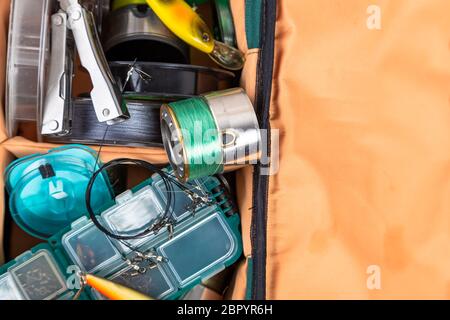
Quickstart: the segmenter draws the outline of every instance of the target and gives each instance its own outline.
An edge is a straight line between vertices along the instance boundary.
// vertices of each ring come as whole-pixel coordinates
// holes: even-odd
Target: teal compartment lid
[[[239,244],[240,240],[232,230],[221,213],[215,212],[207,217],[163,244],[158,248],[158,252],[167,259],[167,264],[169,268],[174,275],[180,286],[183,287],[187,285],[197,278],[205,279],[221,271],[225,268],[225,262],[235,259],[236,255],[239,255],[241,251]]]
[[[72,145],[53,149],[45,154],[38,154],[16,160],[5,171],[6,188],[10,196],[9,205],[11,214],[16,223],[29,234],[39,238],[46,239],[68,226],[77,219],[86,214],[85,197],[86,188],[93,172],[102,164],[96,164],[97,158],[96,152],[86,146]],[[97,210],[113,199],[112,189],[106,176],[101,175],[94,184],[92,191],[92,207]]]
[[[123,270],[112,276],[110,280],[135,290],[155,299],[163,299],[175,291],[175,288],[167,275],[161,266],[156,266],[144,273],[137,273],[130,267]]]
[[[112,273],[115,269],[123,263],[122,257],[120,252],[107,236],[96,227],[93,222],[84,216],[73,223],[70,231],[63,235],[61,241],[64,249],[73,263],[80,267],[82,271],[103,276],[103,275]],[[99,216],[99,221],[103,223],[102,219]]]
[[[8,270],[8,273],[19,290],[21,296],[26,300],[51,300],[56,298],[68,290],[64,277],[56,262],[49,251],[45,250],[40,250],[32,254],[28,252],[18,259],[17,263]]]
[[[139,234],[150,228],[161,219],[164,210],[156,196],[155,192],[151,186],[148,185],[135,192],[129,190],[116,197],[116,204],[103,212],[101,216],[105,224],[112,233],[129,236]],[[140,237],[136,239],[120,242],[123,252],[129,252],[131,249],[123,245],[126,243],[136,248],[151,238],[153,234],[151,232],[148,236]]]

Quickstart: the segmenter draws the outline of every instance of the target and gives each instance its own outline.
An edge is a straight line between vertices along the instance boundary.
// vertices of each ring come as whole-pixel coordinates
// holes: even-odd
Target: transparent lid
[[[173,218],[178,222],[188,216],[192,214],[190,208],[192,204],[191,198],[177,186],[174,184],[172,184],[173,191],[172,198],[172,203],[171,207],[173,212]],[[162,206],[165,207],[167,200],[167,191],[166,186],[164,182],[159,175],[155,175],[151,177],[154,181],[153,186],[156,192],[161,199]],[[206,195],[205,194],[203,186],[199,180],[194,180],[186,184],[190,190],[202,196]]]
[[[10,192],[10,207],[11,213],[16,222],[27,232],[37,237],[45,239],[66,227],[87,212],[85,201],[85,190],[94,170],[95,157],[84,158],[60,152],[61,153],[51,153],[27,160],[12,167],[7,176],[7,182]],[[91,203],[94,210],[99,208],[111,200],[111,190],[103,177],[99,177],[94,184],[92,191],[92,199]],[[82,151],[84,157],[86,152]]]
[[[88,170],[94,171],[94,166],[97,161],[97,153],[91,148],[81,145],[74,144],[52,149],[45,153],[35,154],[20,158],[12,162],[5,170],[6,186],[9,193],[13,189],[20,180],[30,172],[37,169],[49,159],[54,158],[59,158],[63,156],[74,158],[71,160],[65,159],[65,161],[84,167]]]
[[[155,299],[162,299],[170,294],[175,290],[173,285],[164,271],[159,265],[158,265],[153,268],[148,270],[144,273],[136,273],[130,268],[121,271],[110,278],[110,280],[117,283],[133,289]]]
[[[55,1],[51,0],[11,0],[11,8],[8,46],[8,53],[6,103],[6,108],[7,128],[9,136],[15,135],[17,131],[17,121],[36,121],[37,117],[37,113],[45,89],[44,86],[45,69],[48,64],[48,59],[50,16],[54,10]]]
[[[51,255],[47,250],[39,250],[28,259],[21,263],[17,264],[13,267],[9,269],[9,271],[22,294],[27,300],[49,300],[57,297],[68,289],[60,270]]]
[[[10,274],[6,273],[0,276],[0,300],[4,301],[5,300],[23,300],[23,297],[14,282]]]
[[[79,266],[84,271],[88,273],[94,273],[98,272],[102,274],[107,274],[119,264],[123,262],[120,254],[109,238],[96,227],[92,221],[89,221],[83,217],[76,221],[73,225],[73,229],[67,233],[62,238],[62,244],[65,250],[73,262]],[[99,221],[103,220],[99,217]]]
[[[155,194],[153,188],[149,186],[146,186],[135,193],[129,190],[116,197],[116,204],[105,211],[101,215],[105,223],[113,233],[127,236],[134,235],[141,233],[153,225],[161,217],[163,210],[160,203]],[[140,238],[126,241],[129,245],[136,247],[147,241],[152,237],[148,237]]]
[[[233,255],[237,247],[236,240],[222,216],[218,213],[214,213],[198,223],[161,245],[158,251],[163,256],[168,259],[167,264],[175,276],[182,286],[199,276],[204,277],[209,276],[222,270],[225,267],[221,264]]]

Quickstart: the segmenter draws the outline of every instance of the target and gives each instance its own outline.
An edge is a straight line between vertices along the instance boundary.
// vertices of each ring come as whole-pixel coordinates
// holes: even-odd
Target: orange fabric
[[[124,147],[103,146],[101,152],[101,158],[103,162],[106,162],[118,158],[123,158],[142,159],[157,164],[163,164],[168,163],[167,156],[163,148],[144,148]],[[19,158],[36,153],[43,153],[51,149],[62,145],[47,143],[39,143],[28,140],[22,137],[17,136],[7,140],[2,145],[15,156]],[[97,151],[99,150],[99,146],[88,146]]]
[[[450,17],[450,2],[446,0],[339,0],[308,0],[286,1],[280,0],[276,32],[276,54],[271,113],[271,126],[280,130],[280,170],[270,181],[268,224],[267,292],[270,299],[351,298],[375,299],[408,298],[450,298]],[[376,2],[381,10],[381,30],[367,28],[368,7]],[[368,290],[368,266],[378,266],[381,289]]]

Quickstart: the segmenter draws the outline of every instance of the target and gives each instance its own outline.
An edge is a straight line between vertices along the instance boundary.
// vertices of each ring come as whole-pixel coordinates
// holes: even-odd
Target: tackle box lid
[[[96,154],[91,148],[76,145],[72,145],[53,149],[45,154],[36,154],[16,160],[8,166],[5,172],[6,187],[10,195],[9,204],[11,215],[19,226],[30,234],[38,238],[47,239],[69,225],[81,216],[86,214],[85,195],[86,188],[93,172],[98,166]],[[99,208],[112,199],[112,191],[108,179],[103,175],[99,175],[93,186],[91,203],[94,210]]]
[[[93,222],[86,217],[82,217],[72,224],[72,229],[62,236],[61,242],[64,249],[73,263],[80,267],[82,271],[89,273],[96,273],[100,275],[104,275],[112,273],[116,268],[124,263],[122,256],[118,249],[110,239],[101,231],[97,228]],[[97,217],[100,223],[104,223],[101,217]]]
[[[48,250],[41,249],[33,253],[29,251],[16,258],[16,262],[8,269],[8,273],[23,298],[27,300],[48,300],[55,299],[68,291],[65,279],[62,274],[62,273],[52,255]]]
[[[157,222],[163,214],[164,210],[152,186],[147,185],[135,192],[128,190],[119,195],[115,198],[116,204],[105,210],[101,215],[106,227],[113,233],[123,235],[131,235],[140,234]],[[126,241],[134,247],[137,247],[151,238],[151,233],[149,236]],[[124,251],[130,251],[130,249],[123,246]]]

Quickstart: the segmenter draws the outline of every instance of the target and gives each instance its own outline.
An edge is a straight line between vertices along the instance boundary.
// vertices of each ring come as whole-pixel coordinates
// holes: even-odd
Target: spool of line
[[[161,131],[164,145],[171,164],[178,179],[185,181],[236,169],[249,164],[254,164],[261,156],[261,136],[255,112],[249,98],[241,88],[215,92],[191,99],[164,104],[161,109]]]
[[[92,103],[91,99],[83,98],[73,100],[73,115],[71,115],[72,123],[71,130],[67,135],[61,136],[49,136],[45,137],[45,142],[60,143],[78,143],[94,145],[98,145],[102,144],[107,145],[140,146],[153,147],[162,147],[162,142],[160,126],[160,111],[161,101],[139,101],[127,100],[127,106],[130,113],[130,119],[115,125],[109,127],[105,140],[103,140],[107,124],[98,122]]]

